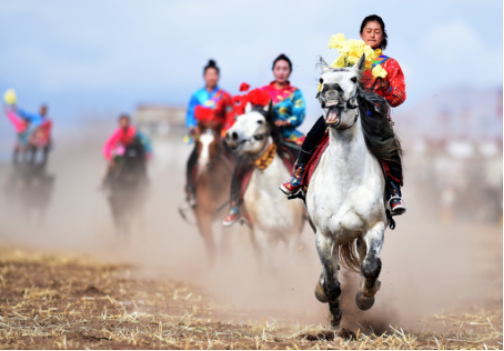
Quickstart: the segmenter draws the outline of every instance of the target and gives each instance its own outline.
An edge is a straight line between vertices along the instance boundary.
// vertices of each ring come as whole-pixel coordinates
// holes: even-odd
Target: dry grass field
[[[199,288],[179,281],[163,281],[134,279],[134,266],[101,264],[84,257],[70,257],[38,254],[34,252],[2,249],[0,255],[0,347],[11,349],[243,349],[502,349],[502,336],[503,326],[502,301],[496,301],[493,310],[474,310],[457,314],[435,315],[425,320],[424,330],[415,332],[392,326],[384,333],[377,335],[371,331],[356,329],[354,338],[340,338],[323,325],[300,325],[295,320],[266,318],[251,320],[239,309],[217,303],[211,294],[207,294]]]
[[[3,197],[0,200],[0,348],[11,349],[388,349],[502,349],[503,334],[502,267],[502,226],[496,223],[457,222],[450,224],[442,223],[413,186],[408,187],[409,213],[398,219],[398,229],[387,232],[383,251],[382,288],[371,311],[358,311],[353,300],[358,276],[342,273],[343,338],[328,329],[327,306],[318,302],[312,293],[320,273],[320,266],[310,228],[303,230],[303,248],[290,253],[279,246],[275,252],[275,274],[258,270],[245,227],[239,228],[228,237],[218,232],[219,263],[209,270],[203,243],[196,228],[183,221],[177,210],[183,199],[183,171],[190,148],[182,149],[178,140],[155,146],[156,157],[150,166],[151,191],[143,222],[127,238],[114,232],[106,199],[97,189],[105,165],[99,152],[102,140],[98,139],[91,150],[87,140],[58,148],[51,159],[49,171],[57,176],[51,202],[43,222],[34,221]],[[0,183],[4,185],[10,167],[0,171]]]

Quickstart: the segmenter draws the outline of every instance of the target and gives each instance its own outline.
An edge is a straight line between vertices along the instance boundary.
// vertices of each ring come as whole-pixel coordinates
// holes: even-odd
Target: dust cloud
[[[314,236],[309,225],[305,225],[302,248],[290,253],[280,244],[275,251],[275,267],[259,269],[252,251],[247,227],[236,225],[232,231],[222,234],[219,222],[214,225],[219,254],[216,265],[209,269],[203,242],[195,226],[185,222],[178,213],[179,206],[185,206],[183,192],[185,163],[191,149],[177,137],[154,142],[155,156],[149,165],[150,183],[149,199],[142,220],[135,224],[133,232],[127,237],[117,234],[114,230],[108,203],[98,188],[106,166],[101,153],[102,144],[112,126],[105,124],[58,142],[50,160],[48,171],[55,176],[54,189],[45,218],[41,221],[31,218],[13,202],[0,201],[2,217],[0,231],[2,245],[43,251],[86,254],[107,262],[132,264],[137,279],[176,279],[197,286],[221,304],[230,305],[243,312],[243,319],[261,318],[327,326],[328,305],[319,303],[312,294],[320,273],[320,264],[315,250]],[[443,224],[428,201],[420,201],[421,196],[406,184],[405,195],[409,206],[408,213],[397,220],[397,230],[387,230],[382,255],[383,266],[381,275],[382,287],[376,298],[376,305],[368,312],[358,311],[353,301],[359,278],[355,274],[341,271],[343,295],[343,326],[371,328],[376,332],[384,332],[391,324],[413,329],[422,329],[422,318],[439,312],[492,306],[496,301],[502,305],[502,227],[497,224],[465,223]],[[11,169],[7,163],[0,168],[0,181],[6,185]]]

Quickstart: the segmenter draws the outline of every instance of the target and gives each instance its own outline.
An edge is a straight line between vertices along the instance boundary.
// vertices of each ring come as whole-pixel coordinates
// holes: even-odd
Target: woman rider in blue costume
[[[195,115],[195,110],[197,106],[201,106],[211,109],[215,111],[215,117],[224,121],[223,133],[234,123],[234,109],[231,97],[227,92],[219,88],[218,83],[220,72],[219,68],[214,60],[209,60],[207,64],[204,68],[203,74],[205,82],[205,86],[192,94],[188,107],[186,117],[186,123],[191,139],[199,135],[197,119]],[[191,207],[196,206],[195,181],[195,168],[197,160],[197,148],[196,144],[187,162],[186,177],[186,188],[187,200]]]

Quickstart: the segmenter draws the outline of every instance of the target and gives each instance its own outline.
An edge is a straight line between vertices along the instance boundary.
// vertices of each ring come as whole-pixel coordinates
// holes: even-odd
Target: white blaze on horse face
[[[255,137],[261,136],[268,132],[267,122],[264,116],[260,113],[256,111],[252,111],[238,117],[234,125],[226,133],[232,136],[235,132],[238,139],[232,142],[238,144],[239,146],[236,152],[254,155],[264,150],[268,137],[266,136],[257,141]]]
[[[210,146],[214,140],[215,139],[213,134],[211,133],[202,133],[199,138],[199,142],[200,142],[202,146],[200,155],[198,161],[198,173],[199,173],[204,170],[204,168],[210,161]]]

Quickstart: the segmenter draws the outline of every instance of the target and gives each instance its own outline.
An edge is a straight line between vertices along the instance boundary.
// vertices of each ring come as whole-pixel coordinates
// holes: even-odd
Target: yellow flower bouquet
[[[343,33],[339,33],[330,37],[329,49],[337,49],[340,54],[338,58],[331,64],[332,67],[337,68],[350,67],[356,64],[362,55],[365,54],[365,70],[369,70],[372,69],[372,73],[374,78],[380,77],[385,79],[387,73],[380,64],[372,68],[374,60],[378,58],[381,55],[376,53],[373,49],[362,40],[349,39],[348,41]]]

